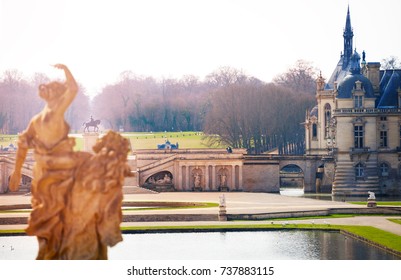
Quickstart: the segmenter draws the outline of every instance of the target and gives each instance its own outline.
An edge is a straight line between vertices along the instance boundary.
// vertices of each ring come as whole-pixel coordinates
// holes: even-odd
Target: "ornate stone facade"
[[[362,59],[353,47],[353,31],[351,25],[350,14],[348,9],[344,34],[344,51],[331,77],[327,83],[321,75],[317,80],[317,89],[316,94],[317,106],[306,115],[305,127],[306,135],[306,155],[327,155],[332,156],[335,164],[334,180],[331,192],[335,195],[367,195],[368,190],[377,194],[388,195],[401,194],[401,81],[400,76],[401,70],[380,70],[380,62],[366,62],[366,55],[363,51]]]

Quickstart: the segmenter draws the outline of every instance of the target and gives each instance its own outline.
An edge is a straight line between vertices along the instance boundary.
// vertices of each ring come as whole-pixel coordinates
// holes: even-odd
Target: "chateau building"
[[[380,195],[401,195],[401,77],[401,70],[380,70],[380,62],[366,62],[366,52],[362,51],[362,58],[353,47],[353,33],[350,14],[348,7],[344,32],[344,49],[331,77],[327,82],[321,75],[317,80],[317,87],[316,96],[317,104],[311,111],[306,114],[305,128],[306,136],[306,154],[328,156],[334,164],[331,171],[332,195],[367,195],[368,190]]]

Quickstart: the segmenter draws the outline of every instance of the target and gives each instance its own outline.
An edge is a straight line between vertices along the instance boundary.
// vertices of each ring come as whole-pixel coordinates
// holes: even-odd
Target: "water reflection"
[[[303,231],[297,230],[295,231],[222,232],[194,233],[143,234],[132,234],[124,235],[124,242],[111,249],[109,255],[111,259],[151,259],[155,260],[176,259],[196,259],[215,260],[219,259],[232,260],[262,259],[279,260],[382,260],[399,259],[393,255],[354,239],[345,236],[337,232],[317,231]]]
[[[314,231],[269,231],[247,232],[231,232],[187,233],[143,234],[124,234],[124,241],[109,250],[109,258],[117,260],[165,260],[172,259],[177,260],[194,259],[216,260],[221,259],[230,260],[264,259],[269,260],[383,260],[400,259],[391,254],[336,232]],[[21,236],[1,236],[0,241],[0,259],[19,260],[35,259],[38,246],[35,237]]]

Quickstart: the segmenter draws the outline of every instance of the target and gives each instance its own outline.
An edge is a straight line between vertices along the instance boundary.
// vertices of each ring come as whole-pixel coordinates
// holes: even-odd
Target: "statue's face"
[[[61,83],[55,82],[53,82],[49,84],[41,84],[39,87],[39,96],[46,101],[49,101],[60,95],[64,92],[65,88],[64,87]]]
[[[47,101],[49,98],[49,90],[47,86],[43,84],[39,86],[39,96],[43,99]]]

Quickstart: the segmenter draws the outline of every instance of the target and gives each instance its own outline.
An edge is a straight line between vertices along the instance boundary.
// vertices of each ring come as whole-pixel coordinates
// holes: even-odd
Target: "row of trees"
[[[297,143],[303,141],[303,128],[300,123],[304,120],[305,109],[313,107],[315,86],[313,82],[316,74],[308,62],[299,61],[293,68],[275,78],[274,83],[265,83],[254,77],[249,76],[239,70],[228,67],[223,67],[209,74],[202,80],[192,75],[185,76],[180,79],[166,79],[158,80],[152,77],[143,77],[135,75],[129,71],[123,72],[117,82],[106,86],[91,102],[86,94],[84,87],[80,86],[80,92],[67,112],[66,117],[73,131],[81,130],[83,121],[91,114],[97,119],[101,119],[103,128],[128,131],[204,131],[209,137],[210,145],[217,141],[222,144],[238,148],[245,148],[257,153],[279,146],[285,152],[301,146]],[[44,102],[37,96],[37,89],[40,84],[49,82],[49,78],[42,74],[35,74],[31,79],[26,79],[16,70],[4,72],[0,79],[0,129],[7,134],[15,134],[25,129],[30,119],[43,108]]]
[[[304,129],[301,123],[304,119],[305,115],[305,109],[311,107],[315,101],[313,96],[309,95],[300,95],[290,89],[274,84],[267,84],[255,82],[250,80],[240,84],[235,84],[216,90],[211,97],[211,108],[207,116],[205,123],[205,133],[218,135],[221,137],[210,137],[211,142],[227,143],[236,148],[246,148],[253,153],[260,153],[278,147],[282,147],[281,153],[290,152],[286,147],[294,146],[303,141]]]
[[[151,77],[143,77],[137,76],[130,72],[124,72],[117,83],[104,87],[101,93],[96,96],[93,101],[93,113],[96,118],[101,119],[105,126],[112,129],[122,129],[126,131],[202,131],[204,113],[205,115],[206,90],[200,84],[199,80],[193,76],[185,76],[181,80],[169,79],[164,79],[159,81]]]
[[[170,79],[156,80],[151,77],[139,77],[130,72],[122,73],[118,82],[107,86],[93,99],[93,110],[95,117],[101,119],[106,126],[113,129],[122,129],[126,131],[175,131],[202,130],[208,135],[217,135],[221,137],[209,137],[209,143],[213,145],[216,141],[236,148],[242,147],[257,153],[282,145],[283,151],[292,146],[294,141],[303,141],[303,128],[300,124],[305,118],[305,109],[313,107],[314,100],[316,72],[308,62],[298,61],[294,67],[287,72],[276,77],[274,83],[267,84],[254,77],[249,76],[239,70],[228,67],[223,67],[207,75],[203,81],[194,76],[185,76],[181,79]]]
[[[203,130],[205,118],[210,106],[210,93],[215,89],[247,80],[250,78],[238,70],[227,67],[223,67],[210,74],[202,81],[197,77],[192,75],[185,76],[180,79],[167,79],[157,80],[152,77],[143,77],[135,75],[131,72],[125,72],[120,75],[119,81],[114,84],[104,87],[101,93],[96,96],[93,101],[93,111],[96,118],[102,119],[106,123],[107,127],[114,129],[122,129],[126,131],[199,131]]]
[[[40,84],[48,83],[50,80],[46,75],[39,73],[34,74],[33,77],[26,79],[18,70],[9,70],[4,72],[0,79],[0,133],[5,134],[16,134],[24,130],[32,117],[40,111],[44,106],[44,101],[38,95],[38,88]],[[82,125],[82,118],[87,117],[89,105],[89,97],[84,94],[84,89],[81,85],[80,92],[66,114],[66,120],[70,123],[72,130],[78,130]]]

